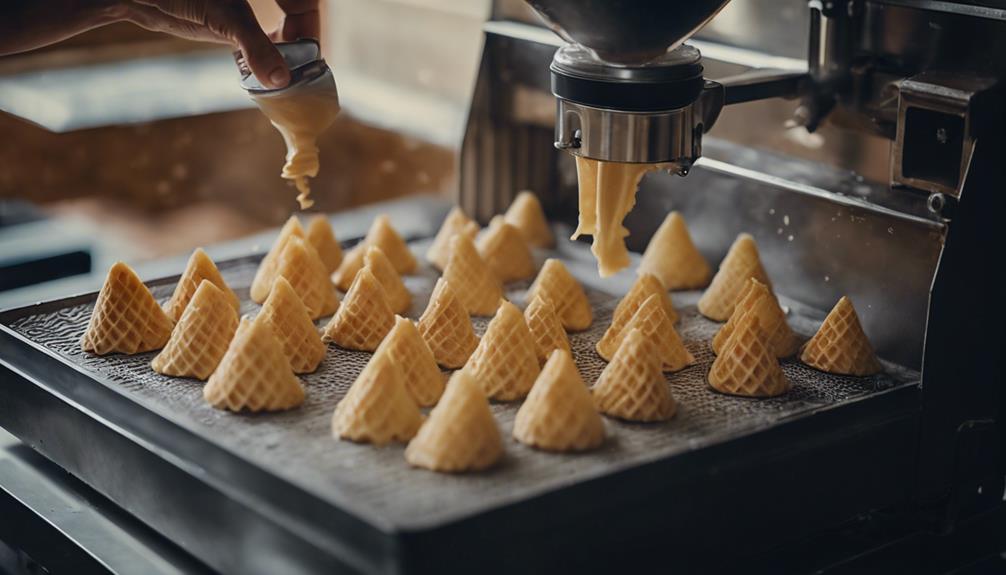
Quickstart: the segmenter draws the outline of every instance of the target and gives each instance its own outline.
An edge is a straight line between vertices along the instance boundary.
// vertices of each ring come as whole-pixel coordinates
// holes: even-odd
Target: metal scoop
[[[286,87],[278,89],[267,88],[259,82],[248,66],[243,54],[239,51],[234,52],[234,58],[241,75],[240,85],[252,96],[278,95],[309,86],[313,90],[337,90],[333,74],[328,65],[322,57],[319,42],[313,39],[304,39],[299,41],[279,43],[275,44],[290,69],[291,81]]]

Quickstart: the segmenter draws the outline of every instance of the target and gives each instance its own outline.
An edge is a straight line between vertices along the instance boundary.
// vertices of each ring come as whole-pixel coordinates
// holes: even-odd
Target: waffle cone
[[[376,246],[368,246],[364,257],[365,265],[379,282],[384,290],[389,305],[394,313],[406,313],[411,309],[412,296],[404,284],[403,280],[380,248]]]
[[[651,296],[657,296],[658,300],[672,324],[678,321],[678,315],[673,306],[670,296],[661,282],[653,274],[641,274],[627,294],[620,300],[613,313],[611,324],[598,344],[599,353],[602,348],[602,342],[621,341],[620,335],[642,304]],[[601,353],[602,357],[609,359],[618,347],[617,342],[612,346],[605,345],[605,352]]]
[[[749,279],[754,278],[767,286],[771,291],[771,284],[761,262],[756,244],[752,236],[743,232],[736,239],[720,266],[711,283],[698,302],[698,311],[713,321],[724,321],[728,319],[736,304],[740,293]]]
[[[331,274],[337,270],[343,259],[343,251],[326,216],[318,215],[310,218],[306,231],[306,238],[308,242],[318,253],[328,273]]]
[[[280,254],[291,237],[305,238],[304,230],[296,216],[291,216],[284,225],[270,250],[261,261],[253,280],[250,290],[250,296],[253,301],[260,304],[267,298],[277,271]]]
[[[638,267],[638,274],[653,274],[670,290],[698,289],[708,285],[711,275],[711,269],[708,263],[695,247],[684,219],[678,211],[672,211],[664,220],[649,242]]]
[[[185,270],[179,280],[171,298],[164,307],[166,313],[173,321],[178,321],[203,280],[207,280],[223,291],[229,302],[237,313],[240,308],[240,301],[237,295],[227,286],[215,264],[201,248],[197,248],[190,257]]]
[[[765,285],[751,277],[738,297],[737,304],[727,323],[717,332],[710,345],[718,355],[744,314],[753,313],[758,316],[759,324],[766,335],[766,343],[776,358],[788,357],[796,353],[799,347],[799,340],[787,323],[785,314],[774,295]]]
[[[365,265],[365,257],[367,245],[364,241],[351,248],[346,252],[342,261],[336,271],[331,275],[331,280],[340,291],[344,292],[348,291],[356,275]]]
[[[325,356],[326,348],[310,316],[309,312],[292,286],[284,277],[279,277],[275,280],[272,290],[256,320],[267,324],[281,345],[294,373],[309,373],[315,371]]]
[[[632,329],[627,334],[611,361],[602,372],[592,390],[595,403],[599,411],[610,416],[630,421],[647,422],[668,420],[676,413],[677,405],[661,372],[661,360],[655,343],[640,330]]]
[[[435,405],[444,391],[444,377],[438,366],[434,356],[413,322],[400,316],[396,316],[395,325],[376,350],[375,355],[386,355],[399,367],[403,374],[405,387],[416,404],[423,407]]]
[[[524,318],[519,309],[510,302],[504,301],[489,325],[479,344],[464,367],[482,387],[488,397],[500,401],[511,401],[525,397],[530,390],[540,370],[533,339]]]
[[[742,316],[736,324],[733,332],[725,343],[721,353],[715,358],[708,375],[708,382],[713,389],[726,394],[750,397],[770,397],[783,394],[790,389],[790,384],[782,370],[780,364],[768,345],[765,333],[761,327],[758,314],[747,313]]]
[[[505,220],[518,230],[529,245],[542,248],[552,248],[556,243],[539,200],[535,194],[528,190],[524,190],[517,194],[504,215]]]
[[[118,261],[110,269],[98,296],[87,328],[81,340],[82,350],[101,355],[115,353],[134,354],[162,348],[169,340],[174,323],[157,302],[144,284],[129,266]]]
[[[453,287],[441,277],[436,284],[427,307],[418,322],[418,330],[432,352],[438,364],[444,368],[453,369],[460,368],[466,363],[479,342],[474,332],[469,315],[455,295]]]
[[[569,341],[561,322],[555,312],[555,307],[550,301],[536,295],[523,313],[535,344],[536,354],[540,363],[544,364],[553,350],[560,349],[571,353]]]
[[[545,263],[528,292],[528,299],[533,299],[536,295],[550,301],[554,304],[558,317],[567,331],[581,331],[587,329],[593,321],[593,312],[584,290],[560,260],[549,258]]]
[[[533,256],[523,236],[514,226],[508,223],[500,216],[496,216],[492,220],[486,232],[479,240],[477,246],[478,251],[487,264],[494,275],[502,282],[508,282],[526,279],[534,277],[536,270]]]
[[[369,351],[375,351],[383,339],[391,330],[394,324],[394,313],[389,305],[384,291],[377,279],[369,269],[364,268],[357,275],[338,311],[324,329],[324,340],[332,342],[346,349]]]
[[[447,215],[425,256],[427,260],[437,269],[442,271],[446,267],[450,252],[450,239],[456,234],[466,235],[474,240],[479,230],[479,226],[464,213],[460,207],[455,206]]]
[[[463,369],[452,376],[440,401],[405,450],[405,458],[411,465],[441,472],[461,472],[482,470],[490,467],[502,457],[504,450],[499,430],[490,410],[487,400],[481,389]]]
[[[186,308],[163,350],[151,362],[151,369],[166,376],[189,377],[205,380],[212,374],[224,355],[238,326],[238,313],[233,307],[228,295],[209,280],[203,280]]]
[[[552,354],[534,384],[528,396],[516,414],[513,431],[514,438],[525,444],[542,449],[554,451],[581,451],[597,447],[603,442],[605,434],[604,425],[588,389],[580,376],[569,352],[560,350]]]
[[[494,314],[502,297],[502,288],[499,281],[478,253],[472,240],[464,235],[456,235],[450,240],[451,253],[442,278],[449,282],[456,296],[469,314],[477,316],[490,316]]]
[[[838,374],[861,376],[876,374],[882,371],[882,367],[863,329],[857,313],[850,299],[844,295],[836,304],[813,337],[807,343],[801,353],[800,360],[807,365],[826,372]]]
[[[392,226],[387,215],[379,215],[373,222],[365,240],[366,244],[379,247],[392,263],[400,275],[411,275],[416,270],[417,264],[416,260],[405,241]]]
[[[374,354],[357,378],[346,395],[337,405],[332,418],[333,436],[354,441],[382,445],[392,441],[407,442],[414,437],[422,423],[423,417],[406,389],[401,369],[386,354]]]
[[[297,293],[313,319],[333,314],[339,307],[339,302],[335,289],[317,252],[303,238],[293,237],[287,241],[279,259],[276,276],[285,278]]]
[[[305,394],[300,381],[293,373],[280,344],[272,334],[267,323],[244,319],[241,323],[223,358],[203,389],[204,399],[214,407],[236,412],[244,410],[253,412],[286,410],[298,406],[303,402]]]
[[[662,364],[662,370],[668,372],[678,371],[694,363],[694,357],[685,347],[659,300],[660,295],[654,294],[649,297],[637,310],[623,329],[612,335],[612,329],[608,330],[597,344],[596,349],[603,359],[611,361],[629,331],[637,329],[654,342]]]

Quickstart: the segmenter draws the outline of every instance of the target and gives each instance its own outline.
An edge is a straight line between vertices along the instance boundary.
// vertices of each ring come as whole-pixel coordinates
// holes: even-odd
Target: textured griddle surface
[[[54,312],[14,320],[11,327],[70,362],[88,370],[148,408],[278,476],[383,528],[418,528],[477,513],[511,502],[630,466],[692,450],[775,425],[782,420],[918,381],[918,374],[889,364],[887,374],[870,378],[852,378],[827,375],[788,360],[783,368],[793,384],[793,391],[783,397],[761,400],[730,397],[713,392],[705,383],[705,375],[714,358],[707,345],[719,325],[699,316],[695,307],[698,291],[672,294],[682,317],[678,329],[698,364],[666,378],[681,406],[675,418],[666,424],[642,425],[605,420],[609,437],[602,449],[581,455],[559,455],[535,451],[510,439],[517,403],[492,405],[507,447],[505,461],[491,472],[462,476],[447,476],[410,468],[403,459],[403,445],[378,448],[331,439],[329,426],[332,410],[369,359],[368,353],[347,351],[331,347],[318,372],[303,377],[308,395],[303,407],[283,414],[238,415],[213,409],[202,400],[202,382],[161,376],[148,368],[153,353],[128,356],[97,357],[81,351],[78,342],[86,326],[93,303],[62,308]],[[589,291],[596,315],[592,329],[570,336],[575,360],[586,382],[592,385],[605,365],[592,348],[607,327],[617,298],[598,291]],[[256,263],[246,259],[221,264],[225,278],[243,300],[242,313],[255,314],[259,308],[247,298]],[[410,316],[416,319],[425,307],[436,276],[426,268],[406,281],[415,298]],[[816,328],[816,322],[791,313],[791,326],[806,337]],[[527,284],[510,286],[506,296],[523,306]],[[174,285],[155,286],[154,295],[164,302]],[[475,319],[476,331],[481,335],[489,319]],[[585,267],[570,266],[574,273],[585,275]]]

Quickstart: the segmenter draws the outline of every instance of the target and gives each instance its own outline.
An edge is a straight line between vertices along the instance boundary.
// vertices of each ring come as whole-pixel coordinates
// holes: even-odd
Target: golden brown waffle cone
[[[450,241],[451,253],[442,277],[449,282],[456,296],[469,314],[477,316],[490,316],[494,314],[502,297],[502,288],[499,281],[478,253],[471,239],[463,235],[456,235]]]
[[[255,274],[250,290],[250,296],[252,300],[259,304],[263,303],[268,296],[278,267],[279,257],[287,242],[292,237],[305,238],[304,230],[296,216],[291,216],[284,225],[270,250],[262,260]]]
[[[533,246],[543,248],[551,248],[555,246],[555,241],[541,205],[537,196],[529,190],[524,190],[517,194],[504,215],[505,220],[516,228],[521,234],[526,242]]]
[[[649,297],[637,310],[623,329],[613,335],[610,328],[595,347],[601,357],[610,361],[619,348],[627,332],[637,328],[656,344],[657,352],[661,359],[663,371],[671,372],[678,371],[694,363],[694,358],[684,345],[660,303],[660,295],[654,294]]]
[[[333,314],[339,307],[339,300],[323,264],[314,248],[303,239],[298,237],[292,237],[287,242],[279,258],[276,276],[286,278],[309,312],[310,316],[315,319]]]
[[[678,321],[678,315],[673,306],[670,296],[661,282],[654,276],[650,274],[643,274],[638,278],[629,291],[620,301],[613,313],[611,324],[598,344],[598,350],[601,351],[601,342],[616,340],[620,341],[619,335],[628,324],[639,308],[650,296],[656,295],[666,314],[672,324]],[[617,348],[617,343],[607,351],[601,356],[609,359]]]
[[[796,353],[799,347],[799,340],[787,323],[785,315],[776,298],[765,285],[751,277],[738,297],[738,302],[728,321],[716,334],[711,343],[714,353],[719,353],[743,316],[749,312],[758,315],[759,324],[766,335],[766,341],[773,354],[778,358],[788,357]]]
[[[699,253],[692,240],[683,217],[676,211],[672,211],[665,219],[650,240],[643,255],[637,271],[640,275],[648,273],[655,276],[670,290],[698,289],[708,285],[711,275],[711,268],[703,256]]]
[[[169,376],[194,378],[204,380],[212,374],[225,353],[238,325],[238,315],[226,293],[208,280],[203,280],[186,308],[163,350],[151,361],[153,371]]]
[[[368,245],[379,246],[394,266],[400,275],[409,275],[415,271],[417,264],[416,260],[408,246],[403,239],[391,225],[390,220],[387,215],[379,215],[373,222],[365,240]]]
[[[583,288],[571,274],[560,260],[549,258],[545,263],[528,292],[528,300],[532,300],[536,295],[552,302],[556,309],[556,313],[564,327],[568,331],[581,331],[589,328],[593,320],[593,312]]]
[[[698,311],[713,321],[726,321],[733,311],[740,293],[749,279],[754,278],[766,285],[771,291],[771,285],[760,259],[755,241],[749,234],[743,233],[737,237],[720,266],[710,285],[703,294],[698,303]]]
[[[339,346],[347,349],[367,351],[374,351],[394,326],[394,313],[388,303],[383,289],[369,268],[364,268],[357,275],[338,311],[324,328],[324,341],[333,342]]]
[[[266,323],[243,319],[223,358],[203,389],[204,399],[214,407],[235,412],[245,410],[253,412],[286,410],[297,406],[303,402],[305,395],[300,381],[293,373],[280,345]]]
[[[531,278],[535,275],[536,269],[533,256],[523,237],[515,227],[507,222],[499,215],[492,219],[488,228],[477,244],[478,251],[496,277],[502,282],[509,282]]]
[[[444,390],[444,377],[438,366],[434,356],[413,322],[400,316],[396,316],[394,327],[376,350],[375,355],[387,355],[402,371],[406,388],[413,399],[419,406],[428,407],[436,404]]]
[[[113,353],[135,354],[162,348],[168,341],[174,324],[131,268],[122,262],[116,262],[110,269],[98,296],[87,328],[81,340],[82,350],[101,355]]]
[[[594,400],[599,411],[610,416],[630,421],[647,422],[668,420],[676,413],[677,404],[673,397],[661,371],[661,360],[654,341],[637,329],[631,329],[627,334],[611,361],[602,372],[592,390]]]
[[[479,344],[464,367],[481,386],[489,398],[501,401],[510,401],[522,398],[527,395],[540,371],[533,339],[523,316],[518,308],[509,302],[503,301],[496,315],[490,322]]]
[[[549,355],[553,350],[560,349],[567,352],[571,351],[567,335],[557,315],[553,304],[539,296],[534,296],[524,312],[524,316],[534,340],[536,352],[539,362],[543,364],[548,359]]]
[[[176,322],[180,319],[185,308],[194,295],[203,280],[207,280],[223,291],[229,302],[236,312],[240,309],[240,301],[237,295],[227,286],[215,264],[201,248],[197,248],[189,258],[186,268],[178,282],[171,298],[164,307],[166,314]]]
[[[595,405],[590,392],[585,385],[569,353],[564,350],[556,350],[550,357],[526,399],[516,414],[513,431],[514,438],[525,444],[542,449],[554,451],[581,451],[597,447],[604,441],[605,433],[604,425]]]
[[[790,389],[790,383],[783,372],[777,359],[768,346],[764,332],[760,326],[758,315],[749,313],[743,315],[736,324],[733,332],[724,345],[722,353],[717,356],[710,369],[707,379],[713,389],[726,394],[750,397],[770,397],[783,394]]]
[[[274,336],[280,343],[293,371],[297,373],[309,373],[315,371],[325,356],[326,349],[307,309],[289,282],[283,277],[279,277],[275,280],[272,290],[255,321],[268,323]]]
[[[306,238],[318,253],[329,274],[336,271],[343,259],[343,251],[326,216],[318,215],[310,218],[306,232]]]
[[[365,242],[361,242],[348,250],[345,254],[344,258],[336,271],[331,276],[332,281],[339,290],[344,292],[348,291],[357,273],[364,267],[366,250],[368,246]]]
[[[502,457],[504,449],[500,434],[483,391],[463,369],[452,376],[439,403],[431,412],[427,420],[405,450],[405,458],[411,465],[441,472],[462,472],[483,470],[492,466]]]
[[[418,330],[434,355],[438,364],[446,369],[455,369],[463,366],[480,342],[474,332],[469,315],[454,294],[454,289],[441,277],[437,282],[430,298],[428,305],[418,322]]]
[[[420,411],[406,389],[402,372],[397,364],[384,354],[374,354],[357,378],[346,395],[337,405],[332,418],[333,436],[358,442],[365,442],[382,445],[392,441],[407,442],[415,436],[423,421]]]
[[[368,268],[384,289],[389,305],[394,313],[407,313],[411,307],[412,297],[398,273],[380,248],[376,246],[368,246],[364,259],[366,268]]]
[[[437,269],[442,271],[446,267],[450,252],[449,240],[456,234],[463,234],[474,240],[479,230],[479,226],[464,213],[460,207],[455,206],[447,215],[425,256],[427,260]]]
[[[882,371],[882,367],[863,329],[851,300],[844,295],[836,304],[826,318],[817,332],[805,346],[800,354],[800,361],[812,367],[830,373],[859,376],[872,375]]]

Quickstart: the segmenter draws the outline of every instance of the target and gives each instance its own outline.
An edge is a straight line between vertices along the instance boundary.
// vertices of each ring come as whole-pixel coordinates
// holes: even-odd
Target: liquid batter
[[[319,150],[317,146],[317,138],[332,125],[340,110],[337,92],[333,90],[294,90],[288,93],[278,93],[253,96],[255,102],[281,134],[287,146],[286,162],[280,175],[284,178],[293,181],[299,193],[297,199],[301,209],[307,209],[315,203],[310,197],[310,187],[308,178],[316,177],[319,170]]]
[[[578,226],[571,239],[575,239],[584,234],[593,235],[592,251],[598,262],[598,270],[601,277],[608,277],[629,265],[630,260],[624,240],[628,235],[628,231],[622,224],[625,217],[635,204],[635,197],[640,180],[648,172],[667,168],[668,164],[657,164],[606,162],[576,156],[579,192],[579,217]]]

